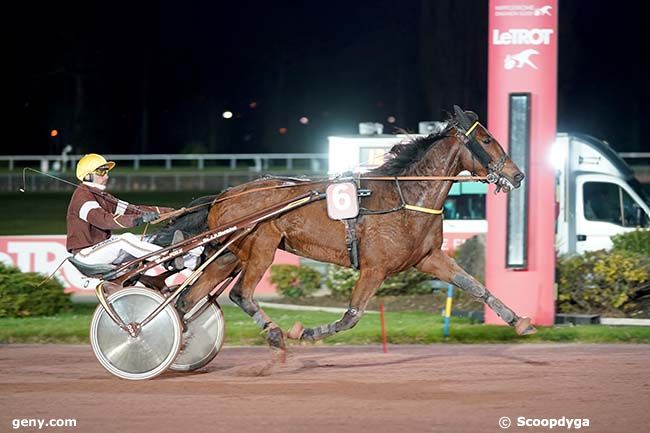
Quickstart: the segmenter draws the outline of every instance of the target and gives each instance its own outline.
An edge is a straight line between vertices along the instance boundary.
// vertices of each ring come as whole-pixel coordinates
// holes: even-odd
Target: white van
[[[553,162],[557,168],[556,185],[556,197],[558,208],[558,214],[556,236],[556,248],[560,254],[567,253],[580,253],[588,251],[612,247],[611,236],[638,228],[648,228],[650,220],[650,198],[647,191],[634,176],[633,171],[613,150],[607,143],[585,134],[573,134],[559,133],[553,151]]]

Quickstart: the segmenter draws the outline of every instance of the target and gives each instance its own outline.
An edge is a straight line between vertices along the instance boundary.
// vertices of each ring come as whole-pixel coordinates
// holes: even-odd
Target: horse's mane
[[[447,133],[450,126],[449,124],[442,130],[424,137],[418,137],[407,142],[398,144],[392,147],[389,153],[389,160],[382,165],[370,171],[369,174],[383,176],[395,176],[402,175],[413,165],[422,160],[427,151],[433,146],[439,143],[443,138],[447,137]]]

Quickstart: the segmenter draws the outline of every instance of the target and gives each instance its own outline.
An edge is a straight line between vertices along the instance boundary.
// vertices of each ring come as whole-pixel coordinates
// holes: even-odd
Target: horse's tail
[[[176,218],[166,226],[155,232],[148,241],[161,246],[167,246],[171,244],[175,231],[178,230],[182,231],[186,238],[197,235],[208,230],[208,224],[207,219],[209,211],[211,207],[208,203],[212,202],[217,196],[213,195],[200,197],[190,202],[186,207],[187,208],[204,205],[193,211]]]

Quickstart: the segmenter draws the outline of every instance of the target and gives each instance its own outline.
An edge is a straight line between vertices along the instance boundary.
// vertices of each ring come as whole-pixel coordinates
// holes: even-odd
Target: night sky
[[[67,2],[27,3],[3,14],[2,39],[4,59],[1,75],[5,90],[2,154],[58,153],[64,144],[73,144],[74,153],[287,152],[325,152],[328,134],[356,133],[358,121],[384,122],[386,133],[397,127],[416,132],[418,121],[440,119],[456,103],[486,118],[487,72],[487,0],[377,1],[234,2]],[[636,1],[565,1],[560,2],[559,45],[559,130],[585,132],[608,140],[619,151],[650,151],[650,145],[642,138],[648,89],[648,52],[641,39],[647,24]],[[221,117],[226,109],[235,114],[231,120]],[[50,138],[51,129],[59,130],[59,136]],[[394,125],[387,122],[388,115],[396,118]],[[310,120],[304,125],[298,120],[304,116]]]

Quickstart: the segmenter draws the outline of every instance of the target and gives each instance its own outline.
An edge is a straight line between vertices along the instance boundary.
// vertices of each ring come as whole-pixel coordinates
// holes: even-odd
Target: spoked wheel
[[[170,304],[141,329],[137,336],[133,337],[115,323],[101,305],[97,307],[93,316],[90,329],[90,339],[93,350],[100,363],[111,373],[121,378],[133,380],[148,379],[158,375],[167,369],[177,356],[181,346],[182,326],[176,309]],[[152,290],[138,287],[129,287],[110,295],[108,301],[125,323],[140,323],[166,299],[162,295]]]
[[[180,352],[178,356],[170,366],[170,370],[186,372],[198,369],[206,365],[213,360],[220,350],[224,341],[225,331],[225,322],[222,310],[219,304],[213,300],[199,315],[192,317],[186,325],[187,330],[183,335],[183,344]]]

